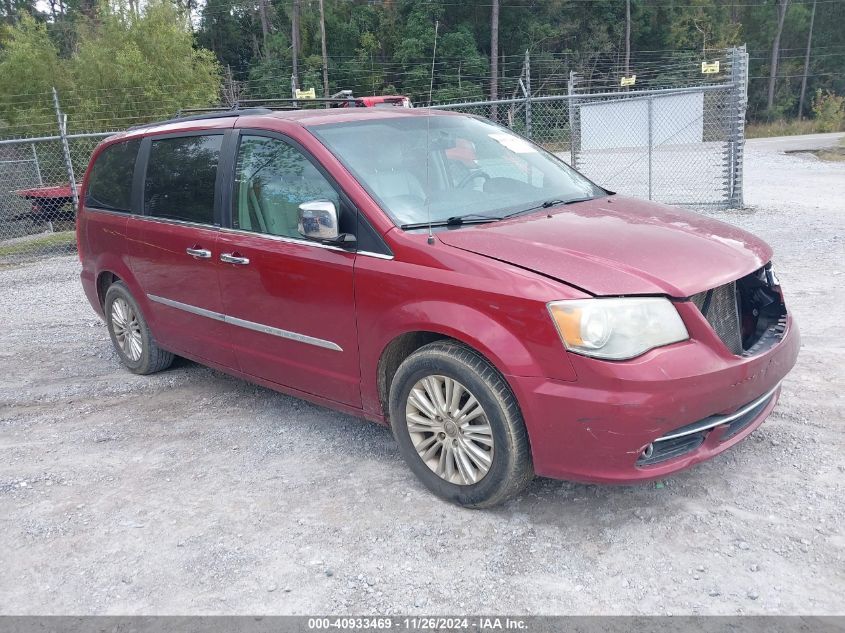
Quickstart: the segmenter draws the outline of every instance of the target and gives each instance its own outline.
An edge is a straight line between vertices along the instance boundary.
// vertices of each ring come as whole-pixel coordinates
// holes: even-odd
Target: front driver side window
[[[284,237],[301,238],[298,228],[298,208],[301,203],[317,200],[330,200],[339,210],[339,197],[334,188],[301,151],[286,142],[273,138],[261,136],[244,135],[240,141],[235,178],[235,199],[233,217],[233,227],[242,230]]]

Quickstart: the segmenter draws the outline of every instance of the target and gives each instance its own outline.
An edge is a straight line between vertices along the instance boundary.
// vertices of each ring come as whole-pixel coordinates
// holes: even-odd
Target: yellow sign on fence
[[[635,85],[636,80],[636,76],[635,74],[628,77],[621,77],[620,86],[623,87],[631,86]]]
[[[720,61],[715,61],[713,62],[702,62],[701,66],[701,70],[702,74],[715,74],[719,73],[720,69]]]
[[[295,94],[297,99],[315,99],[316,97],[315,89],[312,86],[312,88],[305,90],[296,89]]]

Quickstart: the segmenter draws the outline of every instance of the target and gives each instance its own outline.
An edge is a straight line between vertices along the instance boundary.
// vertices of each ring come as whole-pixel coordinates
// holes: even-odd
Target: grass
[[[816,152],[817,157],[822,160],[837,162],[845,162],[845,136],[839,142],[837,146],[822,150]]]
[[[75,247],[75,234],[72,230],[63,232],[53,233],[44,236],[29,240],[24,240],[5,245],[0,245],[0,257],[9,257],[19,255],[35,255],[51,251],[62,250],[72,251],[71,245]]]
[[[752,123],[747,125],[745,129],[745,134],[746,138],[757,138],[809,134],[829,132],[829,129],[825,129],[814,119],[779,120],[765,123]]]

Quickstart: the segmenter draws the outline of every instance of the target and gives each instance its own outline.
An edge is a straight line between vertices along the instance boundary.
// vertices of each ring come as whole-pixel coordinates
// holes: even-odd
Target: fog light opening
[[[654,451],[654,447],[653,443],[649,443],[642,452],[641,455],[641,459],[650,459]]]

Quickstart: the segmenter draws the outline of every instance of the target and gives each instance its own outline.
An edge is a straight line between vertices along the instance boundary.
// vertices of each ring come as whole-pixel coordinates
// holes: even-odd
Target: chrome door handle
[[[231,253],[224,253],[220,255],[220,259],[222,262],[240,265],[248,265],[250,261],[249,259],[245,257],[237,256]]]
[[[196,248],[187,248],[185,252],[195,258],[202,259],[207,259],[211,258],[211,251],[206,249]]]

